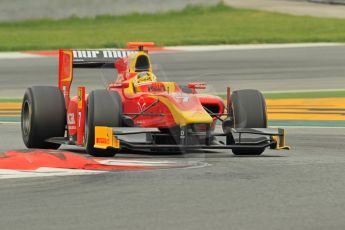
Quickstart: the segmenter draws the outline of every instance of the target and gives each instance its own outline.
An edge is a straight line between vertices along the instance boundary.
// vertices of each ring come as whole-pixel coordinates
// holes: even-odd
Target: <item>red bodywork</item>
[[[142,50],[143,46],[151,45],[149,44],[135,43],[134,45],[139,46],[139,52],[116,59],[113,63],[113,68],[117,69],[118,75],[117,79],[113,82],[109,83],[107,89],[111,91],[117,91],[121,97],[122,101],[124,115],[131,117],[136,125],[142,127],[172,128],[185,122],[191,122],[187,120],[176,120],[180,113],[176,113],[177,109],[182,114],[196,114],[191,119],[198,123],[202,116],[206,116],[204,106],[214,113],[211,117],[211,128],[214,128],[215,122],[224,112],[225,107],[222,99],[216,96],[197,94],[196,89],[201,89],[207,86],[202,83],[189,83],[188,87],[192,89],[192,93],[183,93],[181,89],[176,83],[170,82],[149,82],[135,87],[133,82],[138,73],[142,71],[137,69],[140,58],[143,60],[147,57],[146,67],[145,71],[152,72],[151,65],[147,52]],[[70,90],[73,79],[73,63],[75,51],[71,50],[59,50],[59,87],[64,96],[67,113],[67,129],[69,140],[78,145],[83,145],[85,110],[87,99],[85,92],[85,87],[78,86],[78,96],[70,97]],[[150,116],[137,116],[143,112],[151,114]],[[90,52],[84,54],[90,56],[94,55]],[[150,107],[153,103],[155,105]]]

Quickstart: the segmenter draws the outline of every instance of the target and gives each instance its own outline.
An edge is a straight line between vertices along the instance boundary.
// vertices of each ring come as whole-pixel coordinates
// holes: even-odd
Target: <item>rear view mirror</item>
[[[129,83],[127,82],[111,82],[108,87],[109,89],[114,88],[127,88],[129,87]]]
[[[192,83],[188,83],[187,87],[191,89],[206,89],[206,83],[200,82],[194,82]]]

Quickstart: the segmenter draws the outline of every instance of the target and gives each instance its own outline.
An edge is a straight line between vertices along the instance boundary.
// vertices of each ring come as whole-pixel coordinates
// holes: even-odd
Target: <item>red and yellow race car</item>
[[[57,149],[62,144],[84,146],[89,154],[96,156],[114,156],[120,149],[141,150],[164,150],[183,151],[189,149],[231,149],[235,155],[259,155],[268,147],[274,149],[287,149],[283,129],[271,129],[267,128],[266,104],[263,96],[258,90],[240,90],[232,92],[227,87],[227,101],[226,106],[222,98],[212,95],[198,94],[197,90],[207,87],[204,83],[190,83],[186,86],[181,86],[174,82],[160,82],[154,73],[148,53],[144,48],[155,44],[149,42],[128,42],[129,49],[125,50],[112,49],[90,50],[59,50],[59,79],[58,87],[46,86],[34,86],[27,89],[24,96],[22,105],[21,122],[22,135],[25,145],[29,148],[42,148]],[[70,93],[74,68],[115,68],[118,73],[117,80],[109,83],[107,89],[101,90],[93,90],[87,95],[83,86],[78,86],[78,95],[71,97]],[[216,123],[222,124],[222,132],[216,132]]]

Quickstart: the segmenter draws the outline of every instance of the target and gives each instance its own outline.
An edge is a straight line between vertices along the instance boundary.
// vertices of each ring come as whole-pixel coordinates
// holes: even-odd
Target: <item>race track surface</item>
[[[177,155],[118,155],[117,158],[152,159],[189,160],[205,162],[210,166],[199,168],[162,170],[141,172],[134,171],[116,172],[98,175],[41,178],[13,179],[1,180],[0,187],[1,206],[0,225],[2,229],[152,229],[302,229],[343,229],[345,225],[343,214],[345,206],[344,190],[345,186],[345,164],[344,147],[345,129],[307,128],[288,128],[287,140],[294,148],[290,151],[278,151],[268,150],[260,157],[236,157],[227,152],[189,154],[181,156]],[[1,129],[13,133],[1,138],[8,142],[12,138],[20,144],[18,125],[2,125]],[[5,147],[11,147],[10,143]]]
[[[0,179],[0,229],[181,229],[344,229],[345,187],[345,128],[317,128],[291,127],[287,129],[287,143],[293,147],[291,151],[278,151],[268,150],[260,157],[236,157],[227,151],[189,153],[184,155],[168,154],[120,154],[115,157],[138,160],[161,159],[185,162],[189,161],[206,163],[200,167],[147,171],[125,171],[94,175],[14,179]],[[196,79],[212,82],[216,90],[222,90],[227,82],[232,82],[233,88],[258,88],[262,90],[281,90],[343,88],[345,81],[344,46],[337,47],[207,52],[197,52],[168,54],[154,54],[153,61],[161,64],[155,68],[163,69],[167,76],[182,82],[198,73]],[[31,84],[54,84],[57,71],[55,58],[39,58],[41,59],[0,60],[1,96],[21,96],[25,87]],[[25,149],[20,138],[20,124],[0,124],[0,153],[13,149]],[[96,82],[95,77],[91,73],[81,77],[95,87],[102,87],[102,83]],[[79,155],[85,152],[78,150]],[[64,150],[72,150],[65,146]]]
[[[164,53],[152,54],[152,60],[156,74],[160,79],[181,82],[203,81],[207,83],[209,92],[226,93],[226,85],[230,85],[232,89],[255,88],[266,91],[320,89],[334,89],[345,88],[345,45],[330,47],[288,48],[276,49],[240,50],[220,51]],[[54,57],[50,58],[40,58],[0,60],[0,97],[22,97],[26,88],[31,85],[57,85],[58,59]],[[95,70],[75,69],[73,86],[82,84],[91,89],[104,88],[107,82],[114,80],[115,71],[109,69]]]

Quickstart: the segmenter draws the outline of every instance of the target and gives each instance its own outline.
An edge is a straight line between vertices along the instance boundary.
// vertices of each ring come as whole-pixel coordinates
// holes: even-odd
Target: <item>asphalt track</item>
[[[267,150],[261,157],[236,157],[224,151],[209,153],[191,153],[183,155],[158,155],[120,154],[117,158],[150,159],[164,159],[206,162],[208,166],[197,168],[161,170],[141,172],[115,172],[106,174],[64,177],[13,179],[0,180],[0,229],[209,229],[345,229],[345,222],[343,216],[345,205],[345,159],[344,148],[345,128],[317,128],[289,127],[287,131],[287,141],[293,148],[289,151],[279,151]],[[175,76],[177,80],[186,81],[197,72],[199,81],[203,79],[212,82],[216,91],[225,87],[225,82],[233,82],[234,88],[258,88],[262,90],[271,90],[344,88],[345,76],[344,55],[345,47],[330,47],[326,48],[311,48],[183,53],[166,55],[162,54],[154,55],[153,60],[160,63],[168,77]],[[12,61],[0,60],[1,96],[20,96],[26,85],[41,83],[46,84],[56,79],[56,66],[54,57],[44,59],[27,59]],[[23,149],[18,124],[0,124],[1,136],[0,152],[12,149]],[[97,85],[91,73],[83,78],[91,82],[91,86],[102,87]]]
[[[161,79],[180,82],[199,81],[204,81],[209,84],[209,91],[217,93],[226,93],[226,85],[230,85],[232,89],[253,88],[266,91],[289,90],[328,89],[345,88],[345,45],[329,47],[287,48],[248,50],[238,50],[199,52],[183,52],[167,54],[153,54],[152,59],[157,76]],[[12,59],[0,61],[0,97],[22,97],[25,88],[31,85],[57,85],[57,57],[49,58]],[[76,69],[74,76],[74,85],[83,84],[92,89],[103,88],[106,83],[114,79],[115,74],[112,69],[94,70]]]

